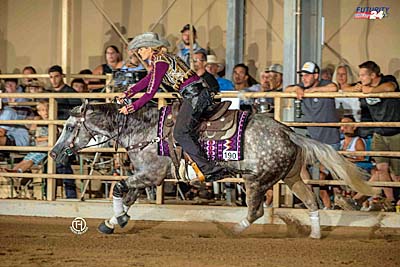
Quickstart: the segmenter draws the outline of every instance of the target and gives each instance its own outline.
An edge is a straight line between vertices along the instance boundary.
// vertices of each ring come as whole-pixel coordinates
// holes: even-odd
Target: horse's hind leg
[[[302,173],[307,170],[305,166],[293,166],[297,168],[301,167],[301,172],[298,170],[289,172],[288,176],[283,180],[291,190],[305,205],[310,211],[309,215],[311,224],[311,230],[310,237],[313,238],[319,239],[321,236],[318,207],[317,200],[315,194],[311,190],[303,181],[299,173]]]
[[[247,217],[234,227],[234,232],[239,234],[249,227],[253,222],[264,215],[264,211],[263,204],[264,196],[266,192],[266,187],[260,185],[260,183],[256,181],[252,182],[248,181],[251,179],[245,179],[246,191],[246,200],[248,208],[248,212]]]

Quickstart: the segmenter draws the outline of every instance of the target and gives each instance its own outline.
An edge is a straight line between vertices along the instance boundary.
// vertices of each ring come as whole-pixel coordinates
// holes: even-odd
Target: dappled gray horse
[[[318,207],[315,195],[305,184],[302,179],[309,177],[306,165],[319,161],[330,171],[334,178],[343,180],[356,191],[369,195],[373,194],[372,189],[362,181],[363,172],[329,146],[299,135],[284,125],[262,114],[257,114],[250,119],[245,130],[244,151],[244,160],[237,162],[225,162],[235,171],[242,174],[245,182],[248,211],[246,218],[235,226],[235,232],[239,234],[264,214],[263,201],[267,189],[282,179],[292,191],[306,206],[310,211],[311,231],[310,238],[321,238]],[[127,148],[130,160],[135,168],[133,175],[116,183],[113,193],[113,206],[114,216],[100,225],[99,230],[103,233],[112,234],[116,225],[123,227],[128,223],[129,217],[127,213],[129,208],[136,200],[142,189],[148,186],[159,185],[168,174],[171,164],[170,158],[158,156],[156,141],[159,111],[155,108],[144,108],[132,114],[126,116],[118,113],[118,106],[114,104],[103,104],[91,105],[86,103],[79,107],[73,109],[56,144],[49,154],[58,162],[62,162],[70,155],[78,152],[88,144],[89,140],[95,136],[106,136],[108,140],[115,139],[123,147]]]

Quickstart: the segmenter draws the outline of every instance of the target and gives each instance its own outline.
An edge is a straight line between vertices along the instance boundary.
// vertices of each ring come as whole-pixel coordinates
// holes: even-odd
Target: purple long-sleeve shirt
[[[145,94],[136,101],[128,106],[128,111],[135,111],[139,109],[152,99],[160,86],[163,78],[169,67],[168,63],[164,62],[156,62],[153,67],[153,68],[148,74],[148,75],[136,84],[130,88],[125,92],[125,97],[130,98],[134,96],[134,95],[142,90],[147,87],[148,88]]]
[[[178,91],[188,85],[200,79],[180,58],[163,53],[152,56],[152,69],[145,78],[144,78],[124,92],[126,98],[132,98],[134,95],[147,87],[146,93],[133,103],[127,106],[129,112],[133,112],[139,109],[152,99],[163,81],[174,89]]]

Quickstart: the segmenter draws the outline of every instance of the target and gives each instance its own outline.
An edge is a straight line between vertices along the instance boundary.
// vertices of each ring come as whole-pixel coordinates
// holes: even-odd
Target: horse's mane
[[[123,106],[115,103],[88,103],[86,107],[89,110],[93,111],[90,116],[101,121],[116,122],[117,124],[126,123],[131,126],[136,125],[142,125],[147,123],[152,124],[157,122],[159,113],[156,107],[152,107],[146,106],[133,113],[126,116],[119,113],[118,109]],[[73,108],[70,112],[71,116],[82,116],[81,109],[81,105]],[[122,118],[128,119],[126,120]],[[112,125],[113,123],[109,124]]]
[[[95,104],[90,104],[88,108],[92,109],[95,113],[103,113],[107,114],[111,113],[112,114],[118,112],[119,105],[112,103],[93,103]]]

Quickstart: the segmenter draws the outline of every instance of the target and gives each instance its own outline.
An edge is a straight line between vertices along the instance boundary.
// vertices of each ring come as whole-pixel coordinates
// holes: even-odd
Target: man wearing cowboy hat
[[[234,90],[234,86],[232,82],[230,80],[223,78],[218,75],[218,72],[222,70],[223,68],[223,64],[216,59],[218,58],[214,55],[207,55],[206,68],[206,70],[216,78],[219,85],[220,91],[232,91]]]
[[[118,111],[126,115],[136,111],[142,107],[153,98],[161,84],[175,91],[179,92],[183,99],[180,111],[177,117],[174,132],[174,137],[182,147],[185,152],[194,160],[207,179],[211,180],[219,178],[226,170],[222,167],[217,165],[213,162],[208,161],[200,147],[197,134],[195,130],[202,115],[212,103],[212,99],[206,83],[177,56],[167,53],[165,49],[165,43],[159,38],[158,34],[151,32],[147,32],[135,37],[128,46],[128,49],[138,49],[138,53],[142,59],[150,61],[151,69],[147,76],[124,92],[120,97],[130,99],[137,93],[146,88],[147,89],[144,95],[134,102],[126,105]]]

